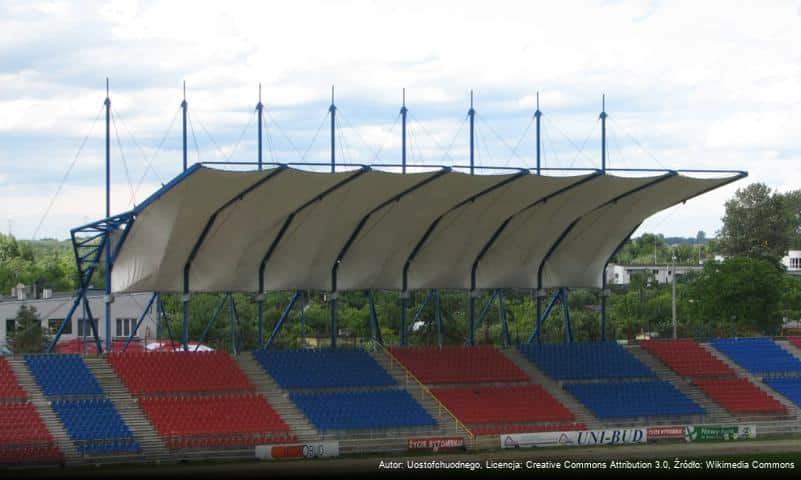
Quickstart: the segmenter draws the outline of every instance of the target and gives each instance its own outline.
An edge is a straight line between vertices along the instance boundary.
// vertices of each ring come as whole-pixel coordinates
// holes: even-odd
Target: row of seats
[[[801,406],[801,377],[774,377],[770,378],[766,378],[764,381],[775,390],[790,400],[796,405]]]
[[[231,356],[222,351],[206,352],[140,352],[110,353],[107,359],[132,394],[154,393],[234,391],[248,390],[252,391],[253,387]]]
[[[26,355],[25,360],[37,382],[46,396],[93,395],[102,395],[103,391],[96,379],[78,354],[37,354],[35,355]]]
[[[52,403],[52,407],[59,417],[73,441],[80,445],[85,445],[91,453],[95,445],[105,446],[111,443],[106,440],[118,440],[112,444],[125,445],[124,450],[130,450],[129,444],[134,443],[133,434],[119,414],[111,401],[107,399],[98,399],[94,400],[60,400]],[[97,447],[101,451],[107,451],[110,449]]]
[[[498,382],[511,382],[528,381],[528,376],[524,372],[492,345],[480,345],[474,346],[454,345],[452,346],[428,346],[394,347],[390,348],[391,353],[424,384],[448,384]]]
[[[731,375],[735,373],[730,367],[692,339],[661,339],[657,340],[642,340],[639,345],[655,356],[680,375],[689,377],[715,375]]]
[[[801,360],[793,355],[769,338],[765,337],[754,337],[750,338],[731,338],[717,339],[711,342],[714,347],[725,354],[745,369],[754,374],[777,374],[801,372]]]
[[[137,441],[131,438],[125,439],[116,439],[112,440],[100,439],[95,439],[77,443],[77,451],[82,454],[134,454],[139,452],[141,448]]]
[[[27,396],[24,390],[17,381],[16,375],[11,366],[5,357],[0,357],[0,401],[7,401],[24,400]]]
[[[519,350],[528,359],[553,378],[563,380],[643,377],[652,377],[656,374],[624,348],[615,342],[578,342],[572,343],[539,344],[535,343],[520,345]]]
[[[790,336],[792,337],[787,337],[788,342],[792,345],[800,349],[801,349],[801,336]]]
[[[227,395],[205,395],[162,397],[145,397],[140,400],[139,405],[162,436],[202,435],[230,435],[243,433],[289,432],[289,427],[273,409],[264,397],[258,394],[231,394]]]
[[[471,425],[483,423],[569,421],[575,418],[571,412],[541,386],[530,384],[526,385],[479,387],[434,388],[431,392],[455,415],[465,424]]]
[[[710,378],[697,378],[693,380],[693,384],[700,388],[705,394],[721,405],[728,411],[735,414],[750,413],[784,413],[786,409],[781,403],[767,393],[760,389],[746,378],[728,377]]]
[[[317,392],[305,393],[293,392],[289,396],[310,421],[320,430],[357,429],[377,429],[431,426],[435,426],[436,422],[427,411],[404,390],[390,390],[358,391]]]
[[[63,462],[63,454],[58,448],[52,445],[46,446],[33,446],[9,448],[0,446],[0,465],[9,465],[35,463],[58,463]]]
[[[34,405],[26,402],[17,403],[0,403],[0,448],[11,446],[19,446],[43,444],[48,444],[52,442],[52,438]]]
[[[266,372],[273,377],[280,386],[287,389],[374,386],[389,386],[397,383],[376,361],[366,350],[354,348],[324,348],[322,349],[286,350],[260,349],[253,352],[253,356]]]
[[[471,426],[470,429],[473,434],[477,436],[482,435],[494,435],[512,433],[550,432],[568,431],[587,430],[587,425],[583,423],[560,423],[558,424],[513,424],[485,425]]]
[[[703,408],[688,398],[668,382],[660,381],[644,381],[642,382],[585,383],[566,384],[564,388],[585,405],[600,419],[644,417],[701,415],[705,413]]]

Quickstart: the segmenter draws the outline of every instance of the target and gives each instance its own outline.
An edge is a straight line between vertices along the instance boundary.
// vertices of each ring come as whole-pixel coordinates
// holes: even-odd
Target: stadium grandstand
[[[331,105],[331,163],[277,163],[185,164],[184,171],[134,208],[72,229],[80,287],[48,351],[57,352],[61,334],[85,299],[101,265],[105,274],[105,339],[93,328],[93,349],[64,345],[60,353],[34,354],[0,360],[0,462],[85,464],[348,455],[429,448],[496,449],[520,434],[558,434],[631,428],[645,434],[653,427],[677,430],[670,439],[683,442],[691,425],[747,426],[761,435],[799,435],[800,339],[652,340],[622,344],[606,337],[606,268],[610,259],[644,220],[655,213],[742,178],[746,172],[608,169],[560,169],[530,168],[488,167],[470,166],[406,165],[365,165],[335,163],[335,105]],[[245,292],[255,302],[257,349],[241,351],[233,328],[231,352],[199,350],[218,313],[209,319],[202,337],[190,343],[189,320],[193,294],[220,293],[237,316],[231,292]],[[165,315],[161,293],[179,296],[180,333],[154,349],[136,343],[138,321],[126,341],[112,341],[109,314],[114,295],[134,292],[152,294],[146,307],[160,322]],[[324,291],[329,305],[330,340],[316,349],[283,347],[275,342],[297,300],[308,290]],[[337,297],[345,291],[366,291],[372,341],[361,347],[338,346]],[[567,297],[570,288],[601,289],[599,342],[573,342]],[[408,345],[406,315],[413,291],[431,291],[439,333],[436,345]],[[534,330],[526,342],[513,345],[504,316],[503,291],[513,289],[530,293],[537,303]],[[461,290],[468,304],[465,342],[443,343],[439,289]],[[373,290],[400,291],[400,344],[385,345],[373,299]],[[501,345],[477,344],[475,331],[483,316],[474,308],[482,290],[500,303]],[[264,327],[266,294],[277,291],[295,292],[268,334]],[[560,301],[564,308],[564,343],[545,343],[540,328]]]

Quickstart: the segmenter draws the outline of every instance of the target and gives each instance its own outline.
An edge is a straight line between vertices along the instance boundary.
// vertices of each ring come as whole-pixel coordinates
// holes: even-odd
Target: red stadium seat
[[[548,422],[553,421],[563,422],[575,419],[572,413],[541,386],[529,384],[510,386],[439,388],[432,389],[432,393],[455,415],[465,424],[497,423]]]
[[[0,401],[18,401],[26,399],[27,395],[23,388],[18,384],[15,373],[5,357],[0,357]]]
[[[725,409],[734,414],[751,413],[777,413],[782,414],[786,413],[786,408],[778,401],[745,378],[731,377],[707,377],[693,379],[693,384],[697,386],[708,396],[722,405]]]
[[[692,339],[662,339],[658,340],[645,340],[640,342],[641,346],[655,356],[672,369],[682,376],[731,375],[735,373],[729,366],[706,350]]]
[[[392,347],[389,351],[424,384],[448,384],[494,382],[520,382],[529,380],[527,375],[493,346],[489,345],[467,346],[439,346]]]
[[[227,353],[219,351],[211,352],[188,352],[142,352],[110,353],[107,359],[131,392],[135,394],[185,392],[253,391],[253,387],[246,376],[235,362]]]
[[[550,432],[555,431],[567,431],[586,430],[587,426],[583,423],[560,423],[556,424],[537,425],[535,424],[513,424],[487,425],[471,426],[470,429],[473,434],[477,436],[482,435],[494,435],[510,433]]]

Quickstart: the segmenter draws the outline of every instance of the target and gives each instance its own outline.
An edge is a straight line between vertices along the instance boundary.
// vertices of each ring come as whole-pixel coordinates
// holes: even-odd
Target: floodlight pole
[[[601,121],[602,127],[602,157],[601,155],[602,162],[601,169],[605,174],[606,168],[606,119],[608,115],[605,111],[605,93],[602,97],[602,111],[599,117]]]
[[[104,315],[105,317],[105,346],[108,353],[111,349],[112,345],[111,322],[111,302],[113,301],[111,289],[112,254],[111,237],[113,228],[110,222],[107,222],[106,234],[105,277]],[[110,218],[111,201],[110,182],[110,168],[111,160],[110,137],[110,126],[111,104],[109,90],[109,81],[107,77],[106,81],[107,93],[104,104],[105,106],[106,127],[105,134],[105,152],[106,174],[105,182],[106,190],[106,218]]]
[[[188,351],[189,331],[189,308],[190,294],[188,280],[188,273],[185,272],[183,295],[181,299],[182,303],[182,343],[184,351]],[[181,104],[183,124],[182,132],[183,146],[183,171],[187,171],[187,122],[188,104],[186,100],[186,87],[184,80],[183,87],[183,99]]]
[[[259,84],[259,100],[256,107],[258,118],[258,170],[262,170],[263,166],[263,152],[262,139],[263,105],[261,99],[261,84]]]
[[[477,292],[472,288],[468,292],[468,314],[469,327],[468,345],[475,345],[475,297]],[[474,175],[474,129],[475,111],[473,101],[473,92],[471,89],[470,96],[470,108],[468,112],[470,123],[469,145],[470,149],[470,175]]]

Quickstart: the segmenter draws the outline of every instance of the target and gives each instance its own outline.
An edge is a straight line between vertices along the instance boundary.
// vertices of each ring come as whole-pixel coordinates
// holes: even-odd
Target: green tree
[[[776,263],[763,259],[743,257],[734,257],[720,263],[714,262],[706,264],[703,271],[692,284],[688,294],[691,305],[689,312],[692,322],[713,327],[718,334],[727,335],[734,333],[738,335],[767,334],[777,334],[781,324],[781,303],[784,280],[784,275]]]
[[[731,256],[745,256],[759,258],[780,258],[785,255],[790,243],[792,226],[786,210],[784,196],[774,192],[763,183],[755,183],[737,190],[735,197],[726,202],[722,228],[719,233],[720,242],[724,253]]]
[[[49,343],[49,339],[42,327],[41,320],[34,306],[22,305],[18,311],[15,320],[15,328],[9,335],[8,340],[12,350],[15,354],[34,353],[39,353],[44,351]]]

